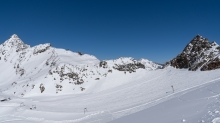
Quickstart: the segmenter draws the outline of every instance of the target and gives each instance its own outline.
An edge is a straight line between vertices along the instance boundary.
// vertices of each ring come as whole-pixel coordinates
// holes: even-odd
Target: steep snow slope
[[[50,94],[53,91],[57,89],[55,83],[61,83],[59,76],[55,73],[49,73],[55,71],[55,69],[61,69],[61,68],[65,71],[67,75],[61,75],[67,78],[63,79],[71,78],[68,72],[73,73],[72,69],[76,69],[81,72],[86,66],[92,66],[99,63],[99,60],[93,56],[88,55],[86,54],[82,55],[61,49],[57,49],[52,47],[48,44],[39,45],[34,47],[31,47],[25,44],[19,39],[17,35],[13,35],[10,39],[3,43],[0,47],[1,58],[0,63],[0,68],[1,72],[0,75],[4,78],[1,78],[0,83],[9,89],[13,93],[18,96],[19,95],[23,96],[27,93],[38,93],[43,90],[38,88],[40,87],[44,88],[45,92]],[[56,78],[60,80],[55,81]],[[73,88],[70,89],[73,90]],[[80,77],[83,75],[79,76]]]

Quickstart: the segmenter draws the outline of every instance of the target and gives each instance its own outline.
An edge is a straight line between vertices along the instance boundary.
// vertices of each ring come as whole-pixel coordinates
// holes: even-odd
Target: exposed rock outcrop
[[[202,36],[198,35],[197,36],[193,38],[190,42],[184,49],[182,52],[169,62],[166,64],[168,64],[176,68],[181,68],[179,69],[185,68],[192,71],[199,70],[205,71],[206,70],[211,70],[219,68],[219,58],[218,60],[219,54],[219,49],[220,49],[218,44],[214,42],[209,42],[207,38],[203,38]]]

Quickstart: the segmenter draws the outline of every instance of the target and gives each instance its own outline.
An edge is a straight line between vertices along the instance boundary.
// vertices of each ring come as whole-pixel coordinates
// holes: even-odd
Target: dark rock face
[[[43,92],[45,89],[44,85],[41,83],[39,88],[40,88],[41,93],[43,93]]]
[[[220,68],[218,64],[220,64],[218,58],[217,60],[219,53],[219,45],[214,42],[213,43],[209,42],[207,38],[203,38],[202,36],[198,35],[197,36],[193,38],[190,42],[179,55],[170,61],[168,64],[176,68],[181,68],[179,69],[186,68],[193,71],[194,71],[199,69],[204,71],[205,70],[211,70],[215,69]]]
[[[107,68],[108,66],[106,61],[101,61],[99,64],[100,67]]]
[[[145,69],[145,66],[143,64],[139,63],[128,63],[130,64],[116,65],[112,68],[119,70],[120,71],[127,71],[131,73],[132,72],[136,72],[136,69],[142,68]]]
[[[200,71],[212,70],[220,68],[220,59],[218,58],[217,58],[212,61],[208,63],[200,69],[202,70]]]

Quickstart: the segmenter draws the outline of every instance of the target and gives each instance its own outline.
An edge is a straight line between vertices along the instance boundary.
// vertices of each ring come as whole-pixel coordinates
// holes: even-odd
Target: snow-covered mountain
[[[215,42],[209,42],[207,38],[203,38],[202,36],[198,35],[192,39],[189,44],[185,47],[183,51],[170,61],[168,64],[176,68],[186,68],[193,71],[198,70],[204,71],[209,70],[217,69],[220,68],[220,49],[219,45]]]
[[[220,119],[219,98],[219,93],[220,69],[209,71],[188,71],[188,69],[177,69],[173,67],[188,68],[190,67],[178,67],[184,64],[178,59],[174,59],[173,63],[179,63],[175,67],[167,66],[161,70],[162,66],[145,59],[136,60],[130,57],[123,57],[113,60],[105,60],[101,61],[91,55],[73,52],[63,49],[54,48],[48,43],[39,45],[32,47],[23,43],[23,42],[17,35],[13,35],[0,46],[0,122],[9,123],[104,123],[108,122],[117,123],[151,123],[155,123],[202,122],[208,122],[219,123]],[[199,43],[205,41],[201,36],[197,36],[192,44],[186,47],[185,55],[192,59],[196,57],[195,61],[190,61],[193,65],[197,65],[199,59],[203,60],[203,57],[189,56],[190,52],[194,51],[194,53],[200,54],[200,52],[205,51],[204,59],[213,51],[215,55],[214,59],[218,57],[218,52],[215,52],[218,46],[216,43],[207,43],[208,47],[204,48],[203,43]],[[200,44],[203,50],[198,49]],[[209,67],[210,61],[205,64]],[[191,64],[190,68],[195,68]]]
[[[115,74],[121,73],[126,77],[140,69],[150,70],[154,70],[160,68],[161,66],[150,61],[145,59],[137,60],[129,57],[127,58],[121,58],[113,60],[108,60],[100,61],[94,56],[86,54],[72,52],[63,49],[59,49],[52,47],[49,43],[37,45],[38,46],[31,47],[23,42],[15,33],[12,37],[0,45],[0,85],[6,87],[7,91],[17,96],[21,96],[46,95],[69,94],[74,94],[94,91],[93,87],[96,87],[95,91],[99,90],[97,86],[101,86],[106,78],[107,80],[109,75],[113,76]]]

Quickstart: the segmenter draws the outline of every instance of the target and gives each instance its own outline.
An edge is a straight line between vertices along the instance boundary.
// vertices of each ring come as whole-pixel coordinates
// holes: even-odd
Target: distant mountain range
[[[122,74],[124,78],[121,83],[123,83],[137,71],[145,70],[149,71],[158,69],[162,69],[164,65],[155,63],[146,59],[135,60],[134,58],[128,57],[122,57],[117,59],[100,61],[94,56],[77,52],[73,52],[68,50],[55,48],[50,45],[50,43],[42,44],[32,47],[26,44],[15,34],[14,34],[0,46],[0,85],[5,86],[8,92],[17,96],[28,96],[42,94],[50,95],[59,94],[80,93],[97,91],[102,87],[103,82],[111,80],[117,81],[117,76]],[[184,48],[183,52],[178,55],[170,61],[166,63],[166,66],[170,66],[181,69],[188,69],[193,71],[198,70],[205,71],[220,68],[219,51],[220,48],[218,44],[214,42],[210,43],[207,38],[198,35]],[[110,87],[106,89],[112,88]]]

